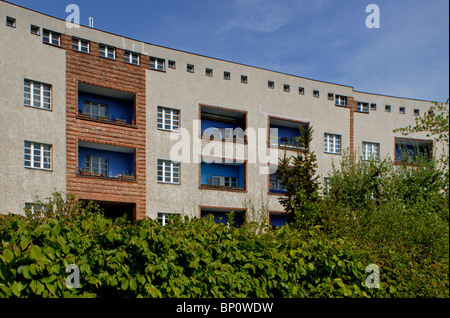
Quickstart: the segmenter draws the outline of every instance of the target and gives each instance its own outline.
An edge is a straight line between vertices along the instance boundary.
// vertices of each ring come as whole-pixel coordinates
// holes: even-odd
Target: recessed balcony
[[[224,108],[202,105],[200,109],[201,113],[200,115],[201,119],[201,136],[206,139],[223,141],[236,142],[245,142],[246,118],[246,112],[232,110]]]
[[[245,174],[246,166],[245,162],[236,162],[228,163],[223,160],[220,163],[214,162],[209,163],[202,161],[200,165],[201,173],[200,184],[200,188],[203,188],[219,190],[242,191],[246,190]]]
[[[83,141],[79,141],[78,146],[78,175],[126,180],[136,180],[134,164],[135,160],[135,149],[133,148],[122,147]]]
[[[135,95],[131,93],[116,90],[87,84],[83,83],[79,83],[78,92],[78,111],[77,118],[98,121],[123,125],[135,125]]]
[[[269,118],[269,142],[271,147],[278,147],[290,150],[303,149],[304,146],[299,143],[299,137],[301,136],[301,132],[299,126],[301,126],[305,129],[308,128],[308,123],[288,120],[276,118]],[[271,129],[273,131],[275,128],[278,134],[277,136],[270,134]]]

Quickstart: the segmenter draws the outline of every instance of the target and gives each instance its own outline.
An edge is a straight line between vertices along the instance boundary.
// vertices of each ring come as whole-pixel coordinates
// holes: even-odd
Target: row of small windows
[[[45,29],[42,30],[43,39],[43,43],[59,46],[61,45],[61,36],[59,33]],[[90,53],[89,41],[73,37],[72,40],[72,49],[84,53]],[[105,58],[116,59],[116,47],[100,44],[99,47],[99,55]],[[125,51],[124,57],[124,61],[130,64],[140,65],[140,54],[135,52]],[[165,71],[165,59],[150,57],[150,69],[154,70]],[[347,97],[338,94],[328,93],[328,100],[335,100],[335,106],[347,106]],[[25,98],[25,105],[50,109],[50,101],[41,101]],[[377,105],[373,103],[358,102],[358,111],[366,113],[377,110]],[[16,19],[11,17],[6,17],[6,25],[12,27],[16,27]],[[30,32],[35,35],[40,35],[40,27],[31,24]],[[187,64],[186,72],[194,73],[195,68],[193,64]],[[213,69],[205,68],[205,75],[209,77],[213,77]],[[172,60],[168,60],[168,67],[176,69],[176,62]],[[248,76],[241,74],[241,83],[248,84]],[[283,92],[291,92],[290,85],[284,83],[283,88]],[[231,80],[231,73],[225,71],[223,77],[226,80]],[[268,88],[275,89],[275,81],[268,81]],[[304,95],[305,91],[304,87],[298,87],[298,94]],[[319,90],[313,90],[313,97],[319,98],[320,94]],[[406,107],[399,107],[399,114],[406,114]],[[414,109],[413,116],[420,116],[420,109]],[[391,105],[385,105],[385,112],[391,113]],[[47,95],[45,100],[49,99]]]

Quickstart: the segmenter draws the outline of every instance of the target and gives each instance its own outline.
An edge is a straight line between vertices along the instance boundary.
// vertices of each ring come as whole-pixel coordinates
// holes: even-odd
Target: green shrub
[[[384,286],[379,290],[365,288],[365,260],[361,259],[353,244],[342,240],[330,240],[323,237],[318,230],[298,231],[287,227],[257,235],[244,227],[239,229],[214,222],[212,217],[200,219],[175,218],[170,225],[164,226],[153,220],[147,219],[129,223],[123,219],[109,220],[100,213],[92,213],[79,209],[68,218],[49,217],[44,220],[32,220],[16,215],[0,216],[0,297],[254,297],[368,297],[390,293]],[[69,274],[64,271],[69,264],[76,264],[80,270],[80,288],[68,288],[64,281]]]

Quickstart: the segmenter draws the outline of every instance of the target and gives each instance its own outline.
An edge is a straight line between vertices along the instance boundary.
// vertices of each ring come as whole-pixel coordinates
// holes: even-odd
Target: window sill
[[[166,73],[166,70],[162,70],[151,68],[149,69],[152,71],[161,72],[162,73]]]
[[[43,42],[43,44],[44,44],[55,47],[59,48],[63,48],[62,47],[60,44],[58,45],[51,43]]]
[[[24,106],[29,108],[43,110],[51,112],[54,110],[50,108],[50,109],[45,108],[36,106],[29,105],[25,105],[24,103]]]
[[[26,169],[36,170],[49,172],[53,172],[53,169],[36,168],[34,167],[27,167],[25,166]]]
[[[200,184],[199,189],[208,190],[215,190],[231,192],[238,192],[245,193],[248,191],[244,189],[246,188],[238,187],[230,187],[214,185]]]
[[[130,182],[137,182],[137,180],[135,176],[129,176],[115,177],[111,177],[103,176],[98,174],[86,173],[79,173],[78,172],[77,177],[83,177],[97,179],[108,180],[112,180]]]
[[[337,155],[341,155],[341,153],[326,152],[324,150],[324,154]]]
[[[82,115],[78,114],[76,117],[77,119],[91,121],[95,122],[108,124],[125,127],[133,128],[137,128],[139,127],[135,124],[124,123],[120,122],[107,120],[103,119],[96,119],[86,115]]]

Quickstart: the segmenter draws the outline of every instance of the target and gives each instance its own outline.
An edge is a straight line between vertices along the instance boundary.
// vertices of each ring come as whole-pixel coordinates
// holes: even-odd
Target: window
[[[241,83],[243,83],[247,84],[248,82],[248,77],[244,75],[241,75]]]
[[[43,33],[43,43],[50,44],[58,46],[60,46],[60,34],[52,31],[46,30],[44,28]]]
[[[380,158],[380,143],[364,142],[362,144],[362,160],[371,161],[378,161]]]
[[[194,73],[194,65],[190,64],[187,64],[187,68],[186,71],[192,73]]]
[[[346,96],[336,95],[335,96],[335,105],[338,106],[346,106],[347,102],[347,98]]]
[[[91,116],[91,118],[98,119],[100,116],[100,119],[108,119],[109,117],[109,109],[108,105],[104,104],[94,103],[96,102],[85,101],[84,104],[84,109],[83,113]]]
[[[45,217],[45,212],[47,212],[47,208],[46,206],[42,204],[32,203],[25,203],[25,205],[24,209],[28,216],[30,216],[32,219],[38,217]]]
[[[24,144],[24,163],[25,167],[30,168],[48,170],[52,170],[52,146],[44,144],[25,141]]]
[[[31,25],[30,28],[30,33],[36,35],[40,35],[40,28],[37,26]]]
[[[11,17],[6,17],[6,25],[10,27],[14,27],[15,29],[16,25],[16,19]]]
[[[157,110],[157,128],[163,130],[175,131],[179,131],[179,110],[163,107],[159,106]]]
[[[150,57],[150,69],[155,70],[161,71],[165,71],[165,60],[163,59],[152,57]]]
[[[138,53],[131,52],[129,51],[125,51],[125,62],[131,64],[135,65],[139,65],[140,64],[139,60],[140,57]]]
[[[159,183],[166,183],[179,184],[180,182],[180,164],[169,160],[160,160],[159,158],[157,168],[157,179]]]
[[[373,103],[371,103],[370,106],[370,110],[372,111],[376,111],[377,109],[377,104]]]
[[[299,93],[300,95],[304,95],[304,87],[299,87]]]
[[[324,136],[324,152],[328,153],[339,154],[341,153],[341,136],[339,135],[325,133]]]
[[[317,90],[313,90],[313,97],[318,98],[319,98],[319,91]]]
[[[226,72],[225,70],[224,75],[224,79],[226,80],[230,80],[231,79],[231,75],[230,72]]]
[[[405,114],[406,112],[405,107],[399,107],[399,113],[401,114]]]
[[[284,84],[283,88],[284,92],[290,92],[290,85]]]
[[[420,109],[414,109],[414,116],[420,116]]]
[[[179,214],[173,213],[158,213],[158,222],[160,222],[162,226],[167,226],[165,225],[169,224],[170,220]]]
[[[210,68],[206,68],[205,71],[205,75],[209,77],[212,77],[213,75],[213,70]]]
[[[176,68],[176,62],[173,60],[169,60],[168,63],[168,67],[174,69]]]
[[[237,187],[238,182],[238,178],[234,177],[220,176],[212,176],[212,185],[215,186],[221,186],[230,188],[233,187]]]
[[[115,59],[115,55],[116,51],[115,47],[104,45],[100,44],[102,45],[99,45],[99,53],[100,57],[108,58],[111,59]]]
[[[334,94],[332,93],[328,93],[328,100],[334,100]]]
[[[89,41],[84,40],[76,38],[72,38],[72,49],[75,51],[77,51],[85,53],[89,53]]]
[[[24,82],[24,105],[27,106],[35,107],[50,110],[51,108],[51,85],[41,83],[25,79]]]
[[[102,176],[108,176],[108,158],[99,157],[93,156],[84,156],[83,171],[90,172],[88,173],[98,174]]]
[[[357,109],[359,112],[363,112],[368,113],[369,111],[369,104],[367,103],[362,102],[358,102],[357,105]]]
[[[390,114],[391,110],[391,106],[389,105],[385,105],[385,112],[389,112]]]
[[[268,88],[273,89],[274,89],[274,87],[275,83],[272,81],[268,81]]]

